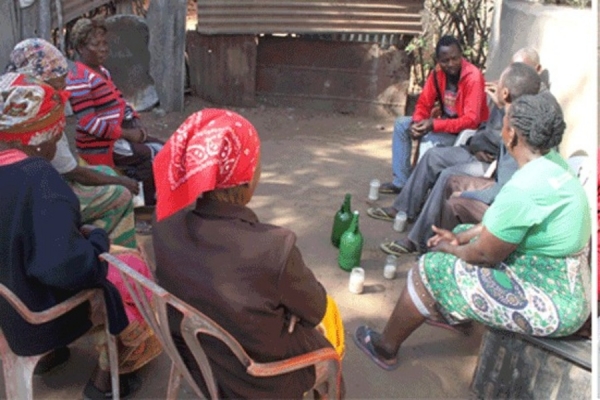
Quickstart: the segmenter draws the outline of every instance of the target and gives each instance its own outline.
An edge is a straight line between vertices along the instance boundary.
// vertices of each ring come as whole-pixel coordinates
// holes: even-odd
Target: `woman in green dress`
[[[519,165],[519,169],[501,191],[479,225],[469,227],[461,226],[451,232],[434,227],[435,236],[428,242],[432,252],[425,254],[409,272],[406,285],[382,333],[378,333],[367,326],[359,326],[353,340],[376,364],[389,371],[398,367],[397,353],[404,340],[424,322],[453,325],[469,321],[476,321],[494,328],[538,336],[559,337],[574,334],[583,324],[590,313],[590,268],[588,262],[588,244],[591,232],[590,211],[584,189],[555,149],[561,141],[565,128],[562,112],[555,98],[548,91],[535,95],[524,96],[514,101],[505,115],[502,133],[503,143]]]

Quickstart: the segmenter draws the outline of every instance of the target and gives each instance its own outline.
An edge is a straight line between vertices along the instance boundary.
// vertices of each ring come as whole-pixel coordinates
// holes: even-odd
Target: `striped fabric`
[[[81,157],[92,166],[101,164],[114,166],[113,155],[114,142],[121,136],[121,126],[124,115],[126,103],[121,93],[114,84],[108,71],[104,67],[100,67],[101,74],[80,62],[75,62],[70,65],[67,77],[67,90],[71,93],[70,102],[77,119],[76,138],[76,146]]]

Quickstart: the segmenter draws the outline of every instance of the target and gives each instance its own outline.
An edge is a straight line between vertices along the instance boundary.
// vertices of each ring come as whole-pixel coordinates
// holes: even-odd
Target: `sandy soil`
[[[383,327],[397,299],[409,268],[416,261],[414,256],[401,257],[397,279],[385,280],[382,275],[385,256],[377,247],[382,240],[399,236],[388,223],[366,217],[368,186],[371,178],[390,179],[391,136],[392,120],[319,112],[308,110],[260,106],[255,108],[234,109],[254,123],[261,137],[263,169],[261,182],[250,205],[263,221],[287,227],[297,234],[299,247],[307,264],[338,303],[346,329],[346,355],[342,364],[349,398],[469,398],[469,385],[474,372],[481,335],[481,328],[468,337],[425,325],[418,329],[406,342],[399,354],[401,365],[395,372],[385,372],[372,363],[352,342],[351,335],[357,326],[366,323],[378,329]],[[347,192],[352,194],[352,207],[361,213],[360,227],[366,239],[361,264],[366,271],[366,285],[364,294],[354,295],[348,291],[348,273],[337,267],[337,250],[329,242],[332,219]],[[94,365],[93,346],[87,338],[79,341],[73,348],[71,361],[63,369],[34,379],[36,398],[79,398]],[[187,97],[185,112],[160,116],[152,111],[141,116],[153,134],[166,139],[190,113],[212,105],[193,97]],[[141,371],[145,383],[135,399],[164,398],[169,366],[169,360],[163,355]],[[151,257],[151,245],[146,237],[139,238]],[[393,199],[388,196],[376,201],[380,205],[390,205]],[[192,398],[185,388],[180,394],[180,398]]]

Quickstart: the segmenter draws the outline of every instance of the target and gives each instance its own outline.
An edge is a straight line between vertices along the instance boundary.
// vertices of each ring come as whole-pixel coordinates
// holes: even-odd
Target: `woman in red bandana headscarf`
[[[303,261],[293,233],[287,229],[259,222],[255,213],[247,206],[260,179],[260,139],[252,124],[236,113],[218,109],[206,109],[190,116],[171,137],[157,156],[153,166],[157,184],[157,221],[153,229],[158,279],[165,288],[213,319],[238,340],[251,357],[260,362],[280,360],[332,345],[315,328],[324,317],[328,303],[326,291]],[[271,378],[255,378],[248,375],[245,368],[221,341],[206,336],[200,337],[219,384],[220,398],[299,398],[315,384],[315,372],[313,367]],[[176,327],[173,334],[179,350],[200,387],[204,387],[198,367]],[[196,202],[192,209],[186,207]]]
[[[131,374],[161,353],[160,344],[135,307],[118,272],[97,257],[109,250],[110,242],[106,230],[82,223],[79,201],[71,189],[49,162],[54,157],[57,142],[61,138],[65,125],[64,106],[67,94],[19,72],[0,75],[0,183],[0,255],[0,281],[18,296],[31,310],[40,311],[50,308],[85,289],[98,287],[103,289],[109,316],[111,333],[119,336],[119,373],[130,374],[121,378],[121,395],[130,394],[140,386],[139,378]],[[0,302],[0,326],[12,351],[21,356],[37,355],[51,352],[38,363],[36,372],[41,374],[67,361],[69,357],[68,345],[91,328],[91,313],[87,304],[75,309],[59,319],[40,325],[29,325],[7,302]],[[84,390],[85,398],[111,398],[110,377],[104,344],[107,339],[102,335],[98,367]],[[120,248],[110,251],[146,276],[151,277],[148,267],[138,253],[131,249]]]

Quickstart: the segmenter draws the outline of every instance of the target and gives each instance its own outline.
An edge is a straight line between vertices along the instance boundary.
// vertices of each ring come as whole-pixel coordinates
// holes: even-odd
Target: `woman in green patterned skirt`
[[[590,268],[588,262],[588,244],[591,232],[590,210],[583,187],[554,148],[561,142],[565,127],[562,112],[555,98],[548,91],[535,95],[523,96],[513,102],[505,115],[502,133],[503,143],[519,165],[519,169],[501,191],[479,225],[469,227],[461,226],[451,232],[433,227],[436,235],[428,242],[432,252],[425,254],[409,272],[406,285],[383,332],[379,333],[366,326],[359,327],[354,336],[355,343],[378,365],[388,371],[398,367],[397,353],[404,340],[425,321],[441,324],[455,325],[468,321],[476,321],[491,327],[537,336],[558,337],[570,335],[581,327],[590,313]]]

